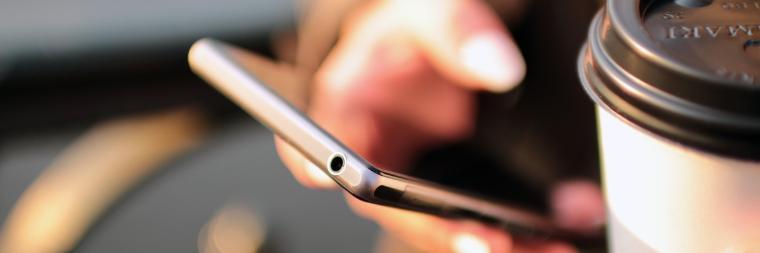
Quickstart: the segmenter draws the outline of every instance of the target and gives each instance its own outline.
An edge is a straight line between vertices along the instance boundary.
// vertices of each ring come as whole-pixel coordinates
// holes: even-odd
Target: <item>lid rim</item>
[[[598,107],[604,110],[640,130],[656,138],[662,138],[668,141],[674,142],[699,151],[738,160],[755,162],[760,161],[760,145],[751,145],[760,143],[760,139],[756,142],[749,142],[750,145],[737,145],[732,143],[722,142],[715,142],[715,139],[705,138],[687,138],[690,137],[700,137],[700,134],[683,132],[679,136],[673,132],[683,131],[677,128],[663,129],[663,126],[673,126],[659,122],[660,127],[653,126],[652,122],[644,122],[616,107],[601,95],[596,85],[592,84],[589,75],[596,75],[596,72],[589,69],[594,69],[587,61],[585,56],[587,53],[584,47],[578,59],[578,70],[582,85],[585,91]],[[649,116],[655,120],[656,117]]]
[[[615,64],[615,59],[609,56],[607,50],[602,42],[602,24],[605,18],[609,18],[602,9],[595,17],[589,30],[587,45],[583,47],[578,59],[578,72],[585,91],[597,105],[614,114],[640,126],[653,134],[705,151],[744,160],[760,160],[760,117],[744,118],[751,123],[749,127],[736,127],[744,124],[730,124],[738,122],[730,122],[726,123],[725,118],[717,117],[708,118],[700,117],[688,117],[690,113],[685,113],[677,106],[672,105],[672,101],[664,101],[668,106],[647,105],[647,99],[659,99],[651,97],[645,99],[619,91],[627,86],[636,86],[635,82],[631,82],[606,80],[602,77],[608,75],[622,75],[614,72],[628,72],[619,66],[597,66],[597,64]],[[605,27],[605,29],[614,29],[614,27]],[[606,32],[614,34],[616,30]],[[616,68],[613,72],[610,68]]]
[[[677,114],[696,121],[724,128],[741,129],[754,132],[760,132],[760,118],[737,114],[722,110],[717,110],[674,95],[650,85],[645,81],[637,78],[615,62],[615,59],[605,47],[599,32],[592,32],[601,29],[601,20],[595,19],[591,25],[591,33],[589,33],[588,44],[592,55],[599,68],[604,68],[599,72],[606,73],[607,80],[614,82],[614,85],[619,86],[620,93],[624,93],[620,96],[629,97],[649,106],[658,108],[671,114]],[[615,36],[614,32],[610,32],[613,34],[607,36]]]

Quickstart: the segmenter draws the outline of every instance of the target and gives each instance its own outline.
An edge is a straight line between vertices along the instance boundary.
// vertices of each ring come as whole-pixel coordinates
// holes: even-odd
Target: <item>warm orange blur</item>
[[[234,203],[226,206],[219,210],[208,222],[203,228],[198,237],[198,250],[202,253],[249,253],[258,252],[264,241],[266,234],[265,226],[262,221],[250,207],[239,203]]]
[[[89,131],[62,153],[25,192],[20,198],[6,221],[0,240],[0,252],[31,253],[47,253],[66,252],[72,249],[97,217],[113,202],[126,191],[159,168],[165,162],[197,144],[205,131],[204,123],[197,110],[184,108],[170,111],[116,119],[100,124]]]

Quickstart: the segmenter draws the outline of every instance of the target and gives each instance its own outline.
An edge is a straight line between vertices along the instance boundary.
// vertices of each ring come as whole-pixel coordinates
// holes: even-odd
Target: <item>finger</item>
[[[427,54],[435,65],[440,69],[441,73],[473,88],[485,89],[495,92],[502,92],[513,88],[522,80],[525,74],[525,64],[518,48],[497,16],[483,1],[457,0],[446,0],[442,1],[392,1],[387,11],[403,17],[399,28],[403,29]]]
[[[358,48],[368,48],[373,46],[375,41],[384,40],[405,40],[424,52],[441,74],[468,88],[483,89],[498,92],[509,90],[521,81],[525,73],[525,65],[519,50],[494,12],[481,1],[459,0],[426,1],[422,0],[389,0],[375,2],[352,14],[347,20],[343,33],[349,36],[343,39]],[[352,56],[346,64],[350,66],[341,76],[350,79],[353,73],[358,73],[364,63],[373,60],[365,54]]]
[[[479,223],[468,221],[452,221],[420,213],[376,205],[363,202],[351,196],[347,196],[347,200],[351,207],[359,214],[376,221],[386,230],[410,244],[426,252],[455,252],[470,253],[493,252],[509,252],[512,243],[511,239],[504,231],[488,227]]]
[[[398,41],[384,41],[369,49],[357,48],[347,44],[339,43],[335,50],[318,74],[310,113],[316,121],[353,149],[375,163],[391,164],[392,167],[402,166],[417,150],[441,141],[446,141],[467,136],[473,128],[476,103],[472,93],[435,73],[434,69],[418,53],[404,52],[409,45]],[[345,71],[359,65],[344,63],[353,61],[348,58],[360,57],[368,53],[373,60],[361,67],[360,73],[350,77],[354,73]],[[399,59],[393,55],[407,55],[406,63],[398,64]],[[376,70],[383,74],[374,74]]]
[[[554,211],[555,219],[558,225],[564,228],[584,232],[596,232],[603,224],[605,220],[605,214],[603,196],[598,185],[592,182],[581,180],[562,182],[553,190],[551,198],[551,205]]]
[[[343,36],[315,76],[314,97],[309,111],[315,120],[339,139],[374,163],[400,168],[411,159],[410,155],[427,146],[467,136],[473,128],[475,105],[473,94],[450,79],[440,75],[423,51],[406,33],[400,33],[395,14],[386,10],[387,2],[376,1],[354,13]]]
[[[336,188],[336,183],[320,169],[303,156],[301,153],[279,137],[275,136],[275,140],[274,140],[276,149],[283,163],[289,170],[291,172],[298,182],[308,187],[328,189]]]
[[[376,75],[370,73],[355,81],[353,87],[359,91],[352,94],[361,96],[361,102],[378,113],[407,124],[406,127],[420,130],[424,134],[445,139],[454,139],[465,136],[472,127],[474,120],[475,103],[473,93],[469,90],[462,87],[452,80],[440,75],[435,68],[419,49],[413,49],[411,45],[404,41],[391,40],[389,41],[379,41],[370,53],[372,60],[367,69],[381,72]],[[347,51],[348,55],[356,52]]]
[[[313,119],[346,145],[376,165],[382,166],[387,169],[404,167],[420,149],[433,144],[432,140],[438,141],[455,139],[468,134],[472,128],[475,105],[473,95],[467,90],[436,74],[432,66],[424,59],[419,51],[410,47],[408,42],[388,38],[378,41],[361,41],[341,40],[315,76],[315,84],[312,102],[309,112]],[[431,113],[443,110],[447,113]]]

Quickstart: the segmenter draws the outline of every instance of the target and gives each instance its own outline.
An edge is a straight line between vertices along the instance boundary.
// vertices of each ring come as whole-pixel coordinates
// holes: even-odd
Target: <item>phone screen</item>
[[[537,189],[526,182],[523,176],[506,168],[493,158],[481,152],[471,143],[461,142],[436,148],[425,153],[420,157],[408,172],[411,176],[438,183],[442,185],[508,204],[512,206],[517,206],[536,213],[547,215],[548,210],[546,198],[547,194],[545,189]]]
[[[430,150],[422,154],[408,173],[413,176],[529,210],[539,214],[549,215],[549,198],[552,188],[559,182],[570,179],[598,177],[598,165],[594,115],[587,101],[581,96],[549,92],[558,88],[548,84],[536,83],[525,83],[516,90],[503,94],[479,94],[478,99],[478,112],[474,134],[469,138]]]

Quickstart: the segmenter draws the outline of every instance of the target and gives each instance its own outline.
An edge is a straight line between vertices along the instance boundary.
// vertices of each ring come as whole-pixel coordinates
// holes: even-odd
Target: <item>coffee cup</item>
[[[578,69],[585,90],[596,103],[603,185],[608,211],[608,235],[611,252],[760,252],[760,0],[608,0],[591,25],[587,42],[580,55]]]

